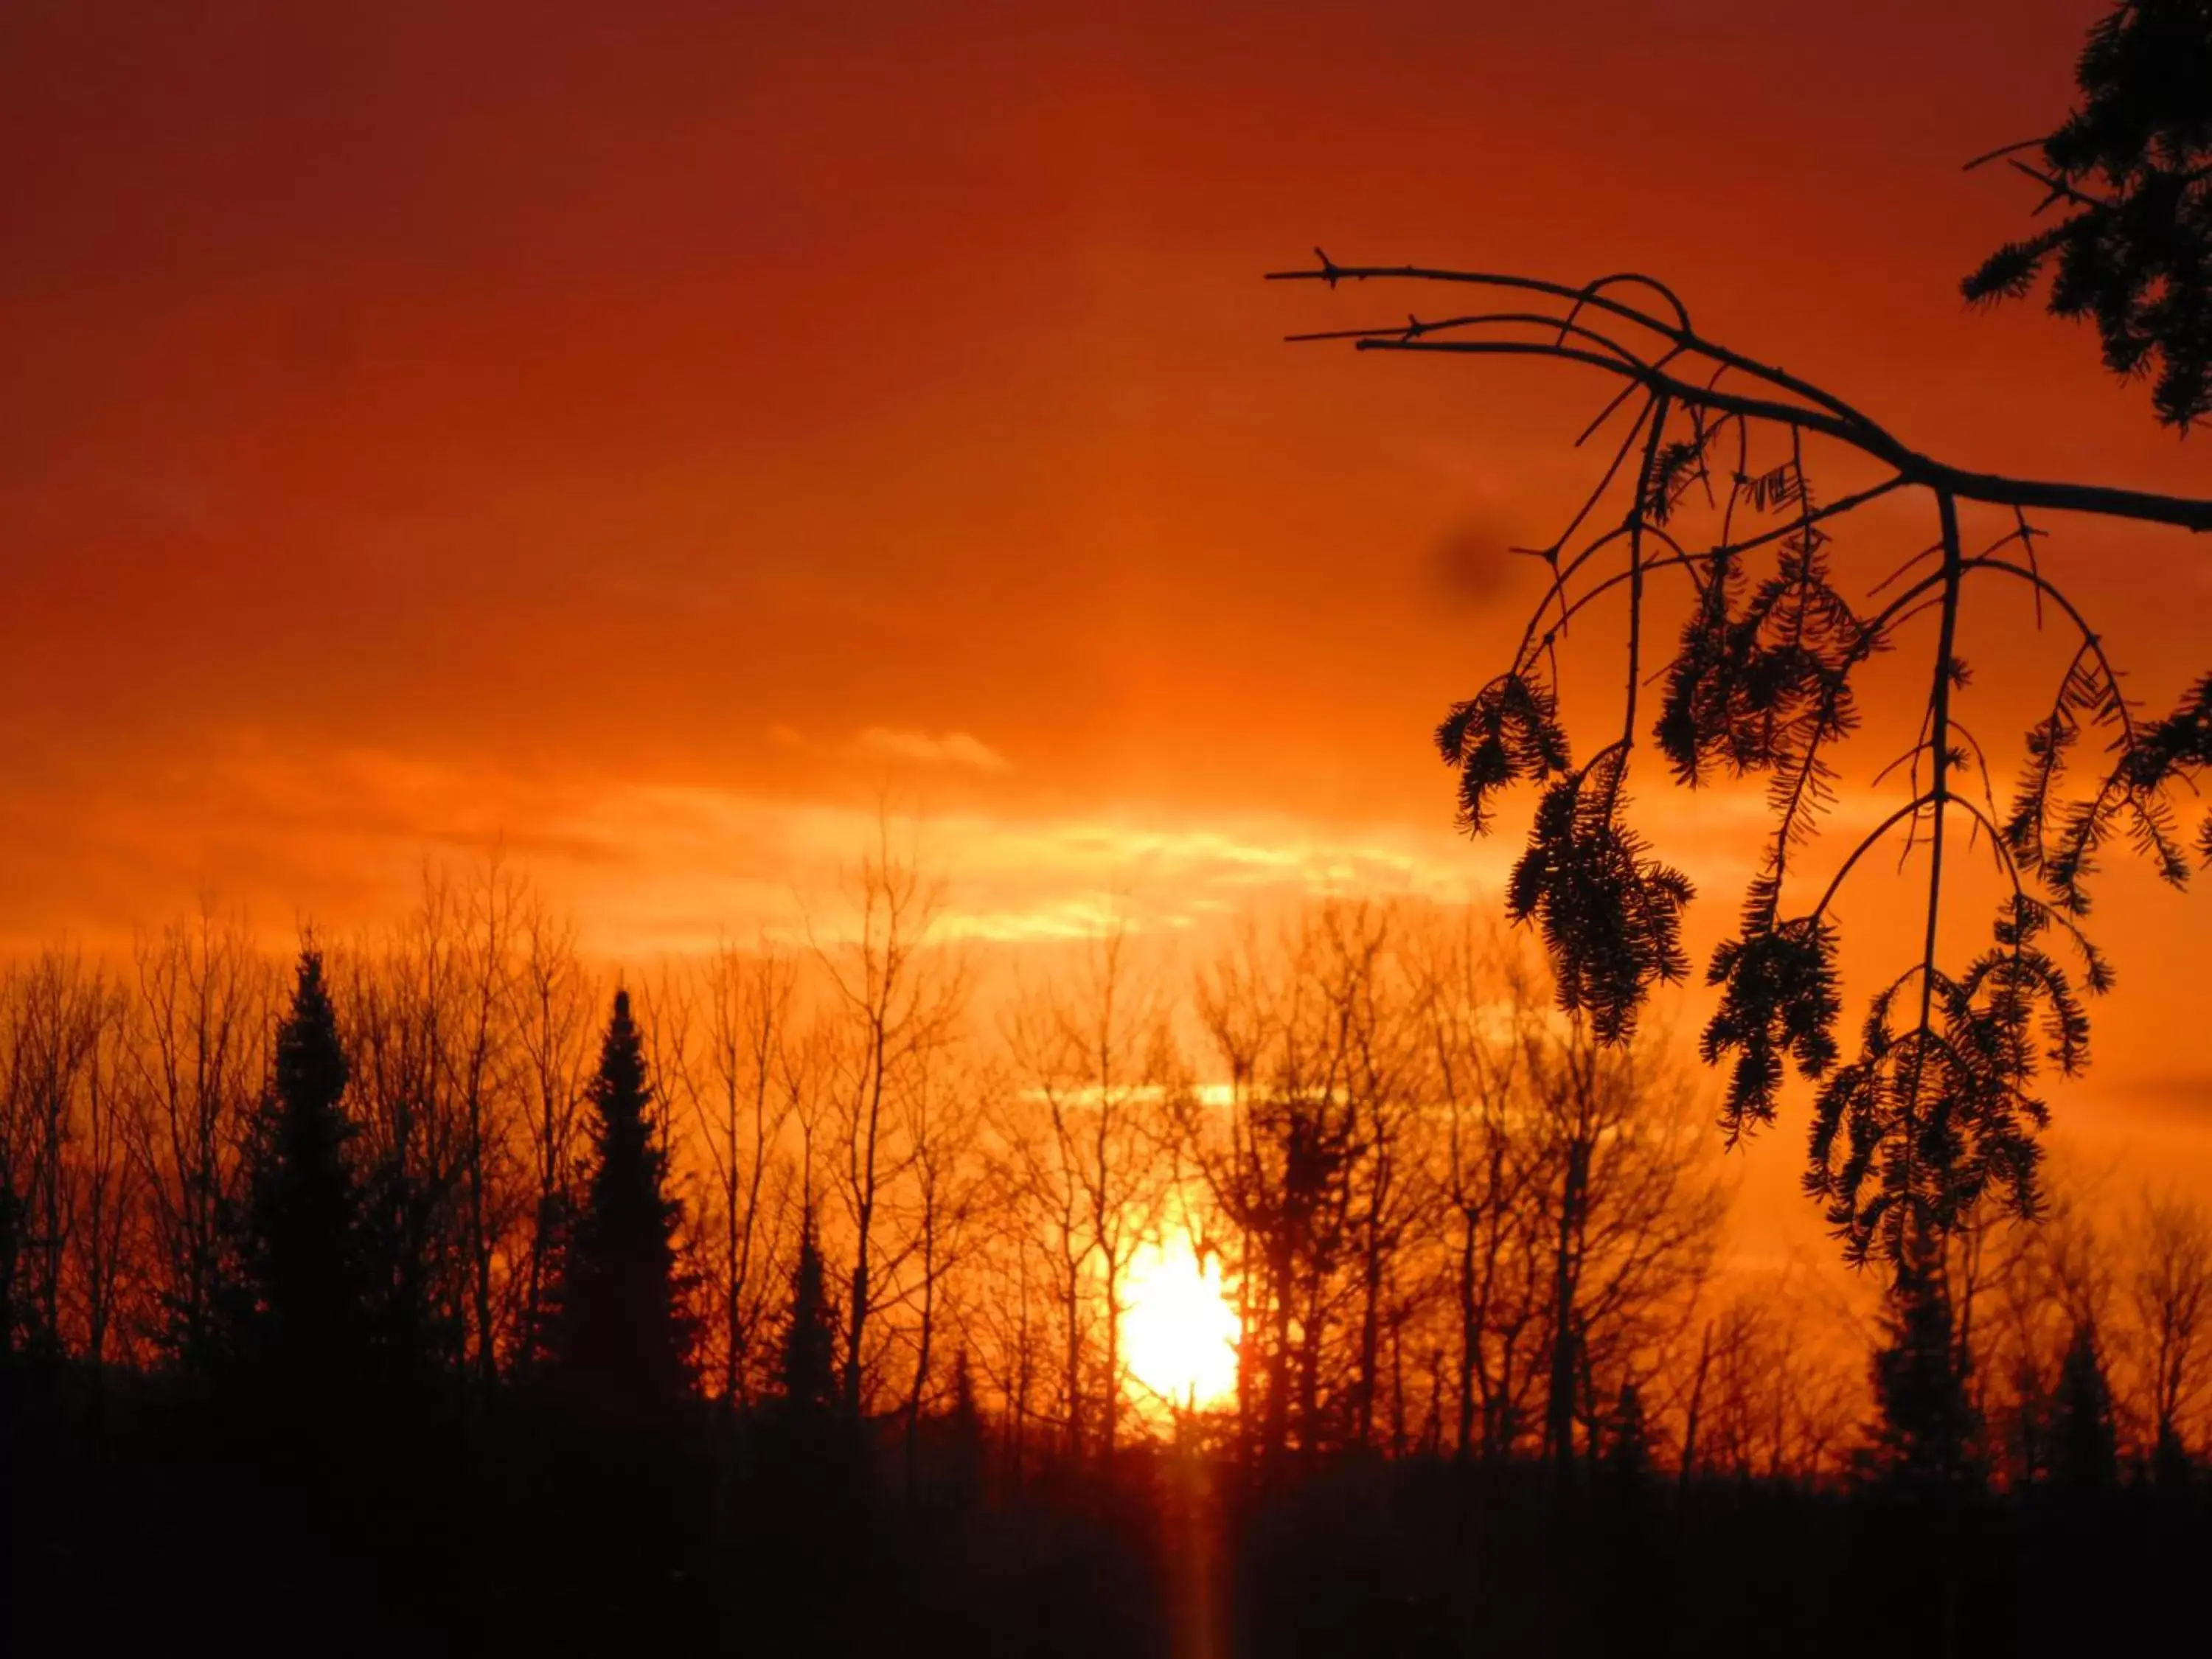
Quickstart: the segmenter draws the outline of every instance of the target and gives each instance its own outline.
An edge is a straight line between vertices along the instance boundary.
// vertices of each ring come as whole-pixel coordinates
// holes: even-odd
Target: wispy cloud
[[[957,730],[935,734],[913,728],[872,726],[861,730],[854,738],[854,748],[866,754],[930,766],[945,766],[991,773],[1010,771],[1012,763],[1001,754],[970,733]]]
[[[471,764],[380,748],[315,749],[240,736],[198,745],[157,774],[102,793],[18,789],[0,803],[0,842],[29,849],[14,887],[0,883],[0,943],[33,943],[58,930],[111,940],[185,903],[206,884],[281,935],[301,915],[339,931],[397,915],[407,907],[423,859],[471,860],[498,847],[578,915],[595,948],[623,954],[690,951],[763,927],[837,930],[850,877],[883,832],[880,805],[856,792],[783,796],[708,781],[657,781]],[[1502,875],[1502,854],[1465,845],[1445,825],[1330,824],[1270,812],[1196,817],[1163,810],[1030,813],[973,803],[891,825],[896,848],[947,880],[942,925],[947,936],[1012,942],[1085,937],[1115,923],[1178,931],[1310,892],[1444,894]],[[74,894],[66,906],[40,896]]]

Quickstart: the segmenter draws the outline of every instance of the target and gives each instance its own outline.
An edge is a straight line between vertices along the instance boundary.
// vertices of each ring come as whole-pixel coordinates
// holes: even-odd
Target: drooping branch
[[[1698,335],[1679,297],[1656,279],[1623,274],[1579,287],[1500,274],[1334,264],[1277,275],[1283,280],[1435,282],[1543,296],[1556,310],[1507,309],[1298,337],[1381,350],[1540,359],[1593,368],[1620,383],[1576,444],[1637,404],[1595,483],[1557,538],[1535,549],[1550,576],[1504,672],[1449,713],[1437,738],[1460,777],[1460,821],[1477,835],[1492,827],[1498,793],[1521,781],[1544,786],[1527,850],[1512,872],[1508,911],[1540,926],[1565,1006],[1608,1042],[1626,1037],[1652,985],[1683,974],[1679,929],[1690,883],[1656,858],[1626,816],[1644,684],[1666,683],[1652,735],[1680,786],[1765,774],[1772,827],[1735,936],[1716,951],[1706,976],[1723,995],[1703,1039],[1706,1060],[1730,1065],[1723,1122],[1731,1140],[1773,1120],[1788,1067],[1818,1085],[1805,1181],[1853,1259],[1913,1260],[1990,1194],[2017,1213],[2033,1212],[2044,1104],[2033,1090],[2042,1066],[2070,1075],[2087,1061],[2087,1022],[2073,979],[2042,946],[2051,927],[2081,957],[2082,992],[2107,989],[2112,972],[2079,926],[2099,847],[2120,823],[2172,881],[2187,877],[2172,829],[2171,789],[2212,767],[2212,676],[2163,721],[2136,718],[2096,629],[2043,569],[2030,511],[2062,510],[2197,531],[2212,529],[2212,502],[2083,484],[2014,479],[1959,468],[1914,450],[1839,397]],[[1958,708],[1972,678],[1956,647],[1967,595],[1983,573],[2029,586],[2040,629],[2047,601],[2081,636],[2051,714],[2031,729],[2020,795],[2000,825],[1988,755]],[[1787,888],[1841,781],[1832,754],[1857,728],[1856,676],[1929,616],[1936,623],[1928,698],[1913,741],[1872,780],[1905,769],[1911,794],[1851,848],[1810,908],[1792,910]],[[1857,1055],[1843,1063],[1838,898],[1867,854],[1900,828],[1928,863],[1918,952],[1871,1000]],[[1559,715],[1560,648],[1575,618],[1617,593],[1626,604],[1625,714],[1620,731],[1578,766]],[[1936,538],[1871,586],[1887,602],[1863,611],[1841,588],[1833,544],[1862,507],[1911,489],[1934,498]],[[1959,879],[1947,822],[1955,812],[1973,845],[1986,838],[2003,888],[1990,948],[1956,972],[1943,961],[1945,908]],[[1674,657],[1650,673],[1651,577],[1671,570],[1685,577],[1690,612]],[[1876,463],[1888,476],[1826,501],[1811,478],[1810,444]],[[2086,799],[2063,798],[2065,755],[2086,724],[2109,732],[2112,756]],[[1980,554],[1966,554],[1960,503],[2002,507],[2012,526]],[[1961,766],[1977,772],[1986,811],[1956,781]],[[1609,522],[1602,504],[1626,493],[1626,508]]]

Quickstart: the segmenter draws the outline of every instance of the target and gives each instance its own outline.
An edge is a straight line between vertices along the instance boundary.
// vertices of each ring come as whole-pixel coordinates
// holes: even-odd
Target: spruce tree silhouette
[[[1877,1410],[1870,1446],[1863,1453],[1859,1473],[1888,1519],[1871,1536],[1875,1558],[1887,1563],[1873,1575],[1885,1609],[1877,1616],[1882,1625],[1916,1632],[1929,1651],[1948,1656],[1958,1651],[1964,1563],[1960,1540],[1971,1500],[1984,1488],[1978,1415],[1966,1386],[1968,1358],[1960,1348],[1938,1237],[1930,1228],[1911,1246],[1888,1289],[1882,1322],[1883,1340],[1873,1356],[1871,1371]]]
[[[2085,1320],[2075,1327],[2062,1366],[2052,1404],[2051,1478],[2056,1484],[2075,1493],[2102,1492],[2116,1484],[2118,1473],[2118,1438],[2111,1389],[2094,1326]]]
[[[367,1443],[383,1425],[367,1394],[372,1351],[358,1187],[350,1153],[356,1130],[343,1107],[350,1074],[319,951],[311,942],[301,948],[289,1008],[276,1029],[272,1078],[246,1135],[243,1200],[231,1217],[239,1271],[218,1299],[223,1337],[217,1399],[228,1419],[222,1433],[226,1462],[253,1497],[235,1519],[243,1547],[258,1557],[262,1603],[285,1620],[328,1599],[364,1542],[368,1502],[361,1477],[372,1464]]]
[[[953,1370],[953,1396],[947,1419],[947,1465],[946,1498],[956,1508],[971,1507],[981,1495],[986,1472],[987,1451],[984,1426],[975,1389],[973,1373],[968,1350],[964,1346],[957,1352]]]
[[[290,1010],[277,1031],[272,1087],[252,1129],[240,1251],[243,1269],[239,1354],[261,1392],[273,1395],[287,1412],[318,1410],[358,1385],[368,1355],[365,1266],[360,1231],[362,1199],[349,1152],[356,1130],[342,1107],[350,1073],[318,951],[311,943],[301,950]]]
[[[872,1601],[884,1591],[859,1564],[866,1528],[863,1445],[842,1383],[837,1310],[810,1199],[803,1200],[798,1251],[793,1264],[777,1358],[775,1395],[768,1407],[760,1441],[762,1459],[752,1544],[765,1584],[771,1585],[787,1629],[806,1632],[808,1650],[825,1653],[868,1650],[860,1634],[872,1615]]]
[[[697,1324],[688,1306],[688,1283],[679,1270],[676,1243],[683,1206],[666,1193],[667,1157],[659,1139],[641,1036],[626,990],[617,990],[588,1096],[594,1146],[586,1192],[566,1243],[561,1265],[551,1370],[562,1393],[586,1410],[616,1419],[651,1419],[665,1416],[692,1391],[691,1358]]]
[[[1966,1388],[1966,1364],[1956,1339],[1951,1298],[1931,1248],[1923,1244],[1901,1270],[1891,1290],[1883,1320],[1884,1340],[1874,1357],[1872,1372],[1878,1413],[1872,1471],[1894,1494],[1917,1500],[1943,1503],[1981,1482],[1978,1448],[1980,1425]]]
[[[803,1214],[799,1254],[793,1270],[791,1302],[787,1314],[780,1369],[781,1402],[786,1414],[794,1420],[822,1420],[836,1410],[842,1401],[836,1366],[836,1310],[829,1292],[827,1273],[810,1204]]]
[[[1630,1380],[1620,1390],[1605,1436],[1605,1457],[1607,1472],[1617,1486],[1627,1492],[1640,1487],[1649,1474],[1652,1461],[1650,1428],[1638,1385]]]
[[[2178,1430],[2170,1424],[2160,1427],[2155,1434],[2149,1462],[2149,1473],[2154,1484],[2162,1491],[2175,1493],[2185,1492],[2194,1485],[2197,1476],[2197,1466]]]

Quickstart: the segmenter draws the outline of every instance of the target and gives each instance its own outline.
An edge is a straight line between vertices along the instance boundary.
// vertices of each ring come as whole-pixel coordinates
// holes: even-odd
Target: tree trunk
[[[1589,1147],[1578,1135],[1570,1144],[1561,1200],[1554,1264],[1553,1327],[1546,1427],[1546,1449],[1556,1476],[1565,1479],[1572,1473],[1577,1348],[1580,1334],[1576,1315],[1581,1215],[1587,1188]]]
[[[1713,1328],[1709,1319],[1702,1334],[1699,1355],[1686,1415],[1683,1450],[1678,1477],[1678,1492],[1686,1497],[1694,1477],[1703,1396],[1711,1359]]]

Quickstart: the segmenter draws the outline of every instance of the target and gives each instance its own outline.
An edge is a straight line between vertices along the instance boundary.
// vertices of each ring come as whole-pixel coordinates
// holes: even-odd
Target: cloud
[[[854,746],[863,753],[927,765],[956,767],[991,773],[1009,771],[1012,764],[1005,757],[969,732],[952,731],[936,735],[909,728],[870,726],[856,734]]]
[[[209,890],[248,913],[278,947],[301,917],[340,934],[405,914],[425,863],[471,863],[499,848],[578,921],[594,951],[635,957],[699,950],[760,930],[835,937],[848,924],[852,875],[884,832],[879,804],[856,790],[814,796],[766,793],[740,781],[656,781],[452,760],[387,748],[321,746],[235,732],[180,748],[167,765],[111,782],[32,776],[0,798],[0,844],[19,850],[0,877],[0,954],[65,933],[100,949],[123,945],[136,923],[158,921]],[[894,850],[946,882],[941,930],[947,938],[1023,944],[1089,937],[1116,922],[1176,932],[1322,892],[1456,896],[1502,876],[1507,848],[1471,848],[1443,824],[1331,823],[1273,811],[1196,815],[1158,808],[1043,813],[990,810],[979,802],[891,825]],[[993,752],[955,734],[928,738],[932,754]]]

